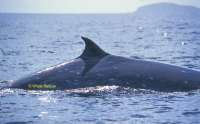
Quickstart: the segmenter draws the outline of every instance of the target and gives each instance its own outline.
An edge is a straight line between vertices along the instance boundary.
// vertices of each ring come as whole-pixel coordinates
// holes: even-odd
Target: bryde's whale
[[[147,61],[131,59],[119,56],[112,55],[104,51],[90,39],[84,37],[80,37],[85,41],[85,48],[82,54],[78,57],[70,61],[66,62],[56,65],[26,76],[14,81],[8,88],[17,88],[29,90],[61,90],[70,89],[91,87],[100,86],[106,86],[113,85],[127,87],[145,89],[149,89],[157,91],[168,92],[179,92],[200,89],[200,72],[198,71],[172,65],[164,64],[156,62]]]

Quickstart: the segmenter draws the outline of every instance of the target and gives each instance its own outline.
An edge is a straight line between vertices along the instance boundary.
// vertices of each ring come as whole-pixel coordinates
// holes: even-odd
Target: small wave
[[[152,60],[157,60],[162,58],[160,57],[147,57],[147,59]]]
[[[180,27],[178,28],[179,30],[188,29],[186,27]]]
[[[33,123],[33,121],[26,121],[28,122],[20,121],[16,121],[12,122],[4,123],[5,124],[26,124]]]
[[[137,56],[130,56],[130,58],[137,59],[143,59],[141,57]]]
[[[183,56],[179,57],[173,57],[173,59],[196,59],[200,58],[200,56]]]
[[[185,64],[181,66],[189,68],[193,69],[198,68],[198,66],[191,64]]]
[[[131,115],[131,117],[136,118],[146,118],[148,117],[143,115],[137,114],[133,114],[135,115]]]
[[[200,34],[200,32],[194,31],[189,34]]]
[[[186,116],[191,115],[200,115],[200,111],[194,111],[196,110],[192,111],[188,111],[181,113]]]
[[[19,38],[13,37],[8,37],[8,39],[13,40],[17,39]]]
[[[5,89],[0,90],[1,99],[3,96],[2,94],[14,93],[14,91],[13,90],[9,88],[5,88]]]
[[[40,51],[43,53],[55,53],[53,51],[45,50]]]
[[[13,56],[20,55],[22,53],[19,51],[6,51],[0,48],[1,51],[4,56],[11,56],[9,55]]]

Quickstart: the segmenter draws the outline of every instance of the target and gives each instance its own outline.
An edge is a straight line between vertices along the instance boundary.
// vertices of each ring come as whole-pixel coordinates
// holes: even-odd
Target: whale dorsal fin
[[[104,51],[97,45],[91,40],[85,37],[80,37],[84,40],[85,44],[85,48],[83,52],[78,58],[81,58],[83,59],[86,58],[84,59],[89,58],[100,56],[108,55],[109,54]]]
[[[104,51],[97,45],[91,40],[87,38],[83,37],[80,37],[84,40],[85,44],[85,48],[83,52],[78,58],[84,59],[83,60],[85,63],[85,67],[81,75],[82,76],[83,76],[89,71],[103,58],[107,55],[110,55]]]

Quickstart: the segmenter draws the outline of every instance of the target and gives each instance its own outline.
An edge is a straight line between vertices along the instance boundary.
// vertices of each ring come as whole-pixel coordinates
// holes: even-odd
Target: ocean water
[[[189,68],[200,71],[200,17],[193,15],[161,15],[163,16],[147,15],[119,14],[31,14],[5,14],[1,13],[0,18],[0,86],[6,85],[12,81],[26,75],[53,65],[76,58],[81,54],[84,48],[84,43],[80,37],[82,36],[90,38],[98,44],[102,49],[111,54],[136,59],[155,61]],[[106,123],[144,123],[169,124],[174,123],[179,124],[200,123],[200,90],[188,92],[177,93],[166,93],[140,89],[126,88],[114,86],[99,87],[61,91],[29,91],[18,89],[5,89],[0,91],[0,122],[3,123],[91,123],[101,124]]]

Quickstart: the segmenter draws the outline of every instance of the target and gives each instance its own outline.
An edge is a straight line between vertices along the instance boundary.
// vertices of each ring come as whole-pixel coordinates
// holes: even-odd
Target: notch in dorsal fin
[[[85,67],[81,75],[82,76],[83,76],[88,72],[103,58],[107,55],[110,55],[104,51],[97,45],[91,40],[87,38],[83,37],[80,37],[84,40],[85,44],[85,48],[83,52],[78,58],[81,58],[85,63]]]
[[[80,37],[84,40],[85,44],[85,48],[83,52],[78,58],[80,58],[84,59],[100,56],[104,56],[109,54],[104,51],[97,45],[91,40],[87,38],[83,37]]]

